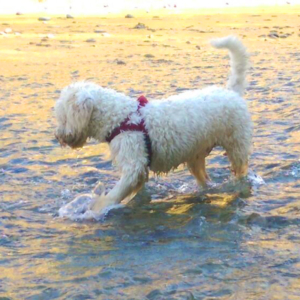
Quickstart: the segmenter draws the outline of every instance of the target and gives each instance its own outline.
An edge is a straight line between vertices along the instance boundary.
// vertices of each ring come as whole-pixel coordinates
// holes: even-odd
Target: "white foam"
[[[105,205],[105,187],[100,181],[95,188],[92,193],[84,194],[78,196],[72,201],[63,206],[59,209],[58,213],[60,218],[65,218],[76,221],[81,220],[90,220],[92,219],[97,220],[101,220],[105,218],[111,210],[119,209],[125,206],[123,204],[109,205]],[[64,190],[61,194],[63,198],[70,197],[70,190]],[[99,210],[92,209],[97,200]]]
[[[247,178],[248,180],[251,184],[251,185],[255,186],[259,186],[264,185],[266,184],[262,177],[252,171],[249,171]]]
[[[64,189],[66,190],[62,190],[61,193],[61,197],[64,199],[69,199],[71,197],[71,193],[69,189]]]
[[[111,205],[103,208],[100,212],[94,211],[91,207],[95,200],[96,195],[92,193],[90,194],[84,194],[77,197],[72,201],[61,207],[58,212],[60,217],[69,219],[74,221],[85,220],[102,220],[106,218],[110,211],[117,209],[123,208],[125,206],[122,204]]]

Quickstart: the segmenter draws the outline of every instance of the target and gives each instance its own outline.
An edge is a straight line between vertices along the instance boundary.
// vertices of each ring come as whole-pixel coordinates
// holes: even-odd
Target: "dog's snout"
[[[57,132],[57,130],[55,130],[54,135],[57,141],[60,143],[61,147],[65,147],[66,145],[66,144],[63,140],[59,135]]]

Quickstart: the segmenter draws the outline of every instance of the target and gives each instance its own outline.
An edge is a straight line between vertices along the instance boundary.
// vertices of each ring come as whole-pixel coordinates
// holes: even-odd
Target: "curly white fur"
[[[225,48],[230,51],[231,63],[231,73],[226,89],[219,87],[213,87],[185,92],[181,94],[157,101],[152,101],[139,110],[143,118],[151,140],[153,154],[150,169],[156,173],[166,173],[186,162],[190,170],[200,185],[205,186],[209,178],[205,170],[205,158],[215,146],[222,146],[226,151],[235,175],[239,178],[247,174],[248,160],[251,148],[252,128],[252,122],[245,102],[241,97],[245,87],[245,76],[248,65],[248,55],[245,47],[236,37],[230,36],[212,41],[212,45],[218,48]],[[58,124],[56,136],[62,145],[68,145],[74,148],[83,146],[88,138],[93,138],[101,142],[106,142],[105,138],[129,116],[132,123],[139,121],[139,116],[137,112],[138,102],[134,99],[123,94],[88,82],[77,82],[65,88],[55,106],[55,111]],[[121,179],[116,185],[106,196],[106,200],[95,204],[95,210],[99,210],[108,205],[118,203],[127,197],[141,189],[148,178],[147,153],[143,133],[126,131],[121,133],[111,141],[110,146],[113,161],[121,173]]]
[[[227,88],[236,92],[241,96],[244,94],[244,90],[246,86],[246,73],[248,69],[249,65],[248,60],[248,54],[245,46],[239,41],[237,37],[233,36],[226,37],[212,40],[211,43],[215,48],[225,48],[229,50],[230,58],[231,69],[231,73],[227,84]]]

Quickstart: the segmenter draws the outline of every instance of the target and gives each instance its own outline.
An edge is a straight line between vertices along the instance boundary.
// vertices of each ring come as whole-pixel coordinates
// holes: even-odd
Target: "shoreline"
[[[97,13],[93,12],[76,13],[76,11],[66,10],[63,12],[59,12],[44,10],[29,12],[23,12],[20,10],[16,9],[15,12],[0,13],[0,18],[23,17],[47,16],[58,17],[64,17],[68,14],[75,18],[98,17],[109,17],[114,18],[123,17],[127,14],[131,14],[135,17],[151,17],[154,15],[166,16],[179,15],[204,15],[227,14],[263,14],[278,13],[295,14],[299,13],[300,17],[300,5],[289,5],[273,5],[251,6],[238,6],[230,7],[208,8],[181,8],[171,9],[167,8],[153,9],[148,10],[139,8],[134,8],[130,9],[126,8],[115,11],[106,10],[98,11]]]

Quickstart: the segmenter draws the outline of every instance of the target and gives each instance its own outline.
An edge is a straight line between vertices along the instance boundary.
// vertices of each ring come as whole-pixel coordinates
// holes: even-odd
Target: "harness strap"
[[[106,137],[106,140],[109,144],[116,136],[125,131],[139,131],[143,133],[144,137],[145,144],[147,152],[148,160],[148,166],[149,168],[151,164],[152,152],[152,147],[150,138],[143,119],[137,124],[129,123],[128,125],[129,119],[129,117],[128,117],[117,127]],[[140,115],[140,108],[145,106],[149,102],[148,101],[145,96],[140,96],[137,100],[139,103],[137,110],[137,111]]]

